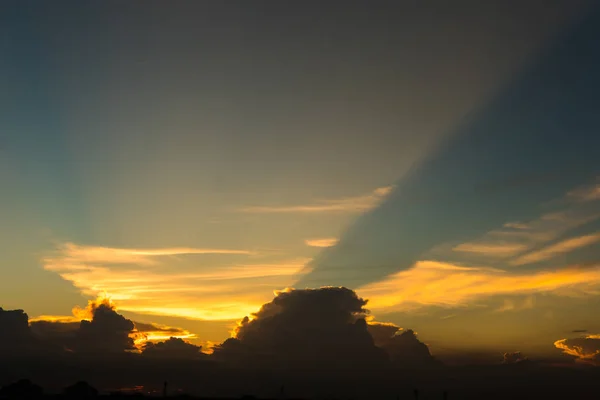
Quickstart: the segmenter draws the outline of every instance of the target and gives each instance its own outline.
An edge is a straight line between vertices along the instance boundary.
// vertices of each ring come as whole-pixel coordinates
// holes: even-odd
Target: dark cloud
[[[436,363],[429,350],[428,346],[422,342],[418,340],[415,332],[409,329],[405,330],[395,325],[387,323],[373,323],[368,325],[368,330],[374,340],[375,345],[385,350],[388,354],[392,362],[398,366],[408,367],[423,366],[428,366]]]
[[[279,293],[271,302],[264,304],[258,312],[251,317],[245,317],[240,323],[235,332],[235,337],[227,340],[215,348],[215,357],[229,361],[249,362],[251,360],[261,360],[291,367],[313,366],[317,365],[321,367],[332,366],[355,368],[378,366],[387,366],[390,359],[396,364],[407,365],[425,364],[433,361],[428,347],[417,339],[413,331],[409,330],[403,331],[399,327],[389,324],[376,324],[368,325],[365,320],[369,310],[364,308],[368,301],[358,297],[354,291],[346,288],[327,287],[319,289],[289,290]]]
[[[0,307],[0,345],[6,344],[9,342],[19,341],[25,338],[29,338],[31,333],[28,324],[28,315],[22,310],[5,310]]]
[[[142,333],[151,332],[158,332],[166,334],[179,335],[187,333],[187,331],[181,328],[165,326],[151,323],[139,322],[134,321],[135,328],[138,332]]]
[[[49,346],[54,346],[56,349],[71,350],[74,346],[80,326],[80,322],[64,322],[54,321],[38,320],[30,322],[30,328],[33,335],[44,343]]]
[[[172,337],[165,341],[156,343],[149,342],[145,343],[142,352],[143,356],[173,359],[191,359],[204,358],[205,356],[201,351],[201,346],[194,345],[179,338]]]
[[[572,333],[587,333],[588,331],[584,329],[576,329],[578,330],[573,330]]]
[[[528,359],[528,358],[523,355],[522,353],[517,351],[518,352],[507,352],[503,354],[503,363],[506,364],[514,364],[521,363],[529,360]]]
[[[118,353],[128,350],[135,350],[134,341],[131,335],[135,327],[132,321],[117,313],[113,306],[106,302],[97,304],[93,302],[91,312],[93,317],[90,321],[86,320],[82,320],[78,331],[76,337],[73,350],[80,352],[101,352],[105,354]]]
[[[33,351],[37,344],[34,339],[28,324],[28,315],[22,310],[5,310],[0,307],[0,354],[6,355],[11,354],[17,355],[27,351]]]

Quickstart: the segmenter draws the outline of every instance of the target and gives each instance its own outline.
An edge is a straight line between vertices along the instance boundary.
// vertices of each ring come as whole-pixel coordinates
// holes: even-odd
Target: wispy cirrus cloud
[[[521,273],[510,272],[486,267],[473,267],[428,260],[418,262],[410,269],[401,271],[382,281],[369,284],[357,290],[360,295],[369,299],[370,308],[375,311],[408,310],[425,306],[461,307],[492,296],[505,295],[529,295],[537,293],[553,293],[559,295],[570,295],[596,293],[600,285],[600,264],[583,268],[575,266],[558,270]],[[560,291],[567,287],[569,291]]]
[[[376,189],[372,192],[366,195],[336,199],[329,199],[316,201],[315,203],[302,205],[276,206],[251,206],[241,208],[237,211],[247,213],[312,213],[335,212],[364,212],[372,209],[378,206],[393,190],[394,186],[384,186]]]
[[[453,250],[459,252],[483,254],[492,257],[508,257],[526,250],[528,246],[524,244],[516,243],[463,243],[453,248]]]
[[[600,191],[600,185],[593,185],[578,188],[566,194],[559,202],[563,205],[562,209],[545,213],[535,219],[524,222],[507,222],[501,228],[493,230],[474,240],[454,245],[451,249],[456,253],[471,254],[490,261],[507,260],[511,258],[516,259],[507,261],[507,265],[520,265],[552,258],[555,255],[575,250],[596,242],[595,236],[575,237],[538,251],[532,251],[538,248],[558,239],[572,230],[600,219],[600,198],[595,194]]]
[[[591,184],[593,185],[584,186],[576,189],[568,193],[568,197],[573,200],[578,201],[584,202],[600,200],[600,184]]]
[[[569,253],[575,250],[600,242],[600,232],[593,234],[570,238],[544,248],[540,250],[531,252],[517,258],[509,263],[512,265],[522,265],[534,263],[550,259],[561,254]]]
[[[332,237],[327,238],[307,239],[306,238],[305,243],[306,245],[312,247],[320,247],[322,248],[327,247],[331,247],[337,244],[338,240],[339,239]]]
[[[118,300],[121,310],[142,313],[167,315],[189,318],[227,320],[240,318],[258,309],[272,294],[274,288],[289,286],[304,270],[307,258],[286,259],[264,262],[235,262],[231,260],[210,267],[186,256],[198,254],[215,254],[225,256],[246,256],[253,253],[240,250],[200,249],[151,249],[139,250],[84,246],[69,243],[58,247],[55,253],[44,258],[43,263],[45,269],[56,273],[79,289],[86,296],[95,297],[105,294],[114,300]],[[181,256],[176,258],[168,257],[174,255]]]

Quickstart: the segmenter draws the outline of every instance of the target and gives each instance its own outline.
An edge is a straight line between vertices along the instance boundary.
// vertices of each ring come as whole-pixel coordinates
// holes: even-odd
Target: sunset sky
[[[600,335],[600,123],[597,118],[600,58],[597,49],[599,13],[585,1],[507,1],[493,10],[481,1],[450,2],[435,10],[426,2],[346,2],[342,9],[333,2],[180,2],[170,8],[159,2],[65,2],[27,7],[26,0],[4,6],[0,17],[0,307],[24,309],[32,319],[76,318],[71,309],[99,296],[108,296],[126,318],[182,328],[198,343],[223,341],[240,319],[256,311],[280,289],[348,286],[366,299],[375,320],[415,329],[434,354],[454,351],[485,352],[521,351],[542,356],[561,350],[554,342],[573,337],[576,330]]]

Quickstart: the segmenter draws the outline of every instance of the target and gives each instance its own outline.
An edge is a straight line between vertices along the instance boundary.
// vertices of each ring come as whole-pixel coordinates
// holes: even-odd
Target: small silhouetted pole
[[[448,400],[448,393],[449,392],[445,391],[443,393],[443,398],[444,400]]]
[[[168,383],[169,382],[165,381],[163,387],[163,397],[167,397],[167,389]]]
[[[285,399],[285,389],[283,384],[280,388],[280,399]]]
[[[418,400],[419,396],[419,392],[418,389],[415,389],[414,392],[415,400]]]

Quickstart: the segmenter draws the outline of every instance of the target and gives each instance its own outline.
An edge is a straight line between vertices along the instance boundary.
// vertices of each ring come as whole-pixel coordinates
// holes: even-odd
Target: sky
[[[199,344],[223,342],[243,317],[253,314],[286,288],[348,287],[366,299],[374,319],[417,330],[434,355],[515,351],[541,356],[556,355],[577,330],[600,334],[600,260],[600,138],[597,119],[600,57],[595,46],[600,35],[598,9],[578,0],[480,2],[476,1],[368,2],[172,2],[168,7],[162,1],[42,2],[25,0],[4,2],[0,16],[0,268],[0,307],[25,310],[32,320],[78,319],[89,300],[108,296],[124,316],[135,321],[180,327],[183,337]]]

